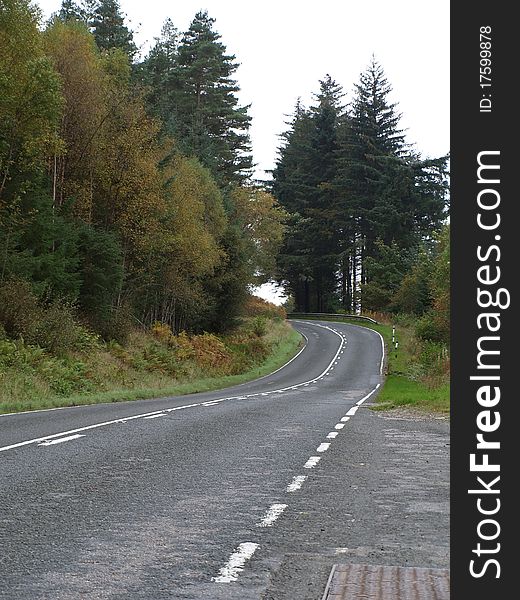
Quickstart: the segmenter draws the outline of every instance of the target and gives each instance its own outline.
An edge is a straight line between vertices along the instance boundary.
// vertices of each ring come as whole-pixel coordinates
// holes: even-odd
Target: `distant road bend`
[[[371,329],[342,323],[294,321],[293,326],[305,336],[306,346],[291,362],[269,376],[225,390],[154,400],[108,404],[0,416],[0,598],[9,600],[66,599],[218,600],[222,599],[255,600],[266,597],[271,575],[294,549],[294,536],[312,528],[306,502],[334,503],[334,497],[316,498],[321,486],[308,484],[336,477],[330,458],[339,439],[347,439],[357,410],[376,393],[382,381],[384,351],[382,337]]]

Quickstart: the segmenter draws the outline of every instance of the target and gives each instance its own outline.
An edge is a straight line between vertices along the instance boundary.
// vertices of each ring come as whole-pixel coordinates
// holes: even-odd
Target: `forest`
[[[25,0],[5,0],[1,14],[0,101],[0,278],[3,296],[26,297],[30,289],[44,304],[60,303],[76,306],[83,319],[106,338],[123,334],[126,324],[164,322],[176,330],[226,330],[233,322],[247,296],[248,285],[273,276],[274,256],[282,238],[284,213],[269,192],[251,181],[252,160],[248,130],[251,121],[246,108],[238,105],[235,57],[227,55],[207,13],[197,13],[188,31],[180,35],[169,21],[144,61],[133,61],[137,50],[116,0],[86,3],[80,6],[65,0],[59,13],[40,29],[37,11]],[[3,317],[4,327],[12,335],[9,318]]]
[[[44,22],[37,7],[27,0],[0,0],[0,341],[5,340],[4,364],[12,367],[15,343],[64,359],[69,351],[83,350],[92,342],[126,345],[136,330],[152,332],[170,343],[176,335],[232,335],[252,305],[261,312],[275,310],[251,300],[252,286],[275,280],[287,293],[286,309],[301,312],[368,312],[411,313],[418,317],[418,332],[424,340],[449,343],[448,157],[424,158],[406,141],[396,103],[390,102],[391,87],[381,66],[374,57],[349,97],[329,74],[323,78],[310,108],[298,102],[281,137],[275,168],[263,182],[253,178],[249,107],[238,102],[237,61],[228,51],[207,11],[198,12],[184,33],[169,18],[145,55],[139,52],[118,0],[63,0],[60,11]],[[253,328],[261,338],[265,325],[257,321]]]

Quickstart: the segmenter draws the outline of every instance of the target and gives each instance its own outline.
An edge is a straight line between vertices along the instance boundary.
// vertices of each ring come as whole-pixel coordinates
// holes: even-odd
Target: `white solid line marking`
[[[292,481],[287,487],[286,491],[289,492],[294,492],[299,490],[302,486],[308,476],[304,475],[299,475],[294,477]]]
[[[381,384],[377,384],[375,388],[368,394],[363,398],[356,403],[359,406],[373,394],[374,394],[376,390],[380,387]]]
[[[257,525],[257,527],[271,527],[283,512],[287,506],[287,504],[272,504],[268,510],[265,516]]]
[[[159,413],[161,414],[151,415],[143,418],[148,419],[154,419],[159,417],[163,417],[167,415],[164,413]]]
[[[330,443],[321,443],[318,447],[316,451],[321,453],[326,451],[330,447]]]
[[[183,405],[178,407],[174,407],[166,410],[165,412],[172,412],[189,408],[200,406],[201,403],[193,403],[195,404]],[[136,417],[130,417],[130,419],[133,418],[137,418],[138,416]]]
[[[321,457],[319,456],[311,456],[308,460],[304,465],[304,468],[308,468],[309,469],[315,467],[321,459]]]
[[[347,412],[345,416],[351,416],[355,415],[359,407],[360,406],[354,406]]]
[[[85,437],[85,435],[72,435],[70,436],[58,439],[47,441],[42,441],[42,442],[37,445],[39,446],[48,446],[58,444],[69,441],[77,439],[83,437]]]
[[[350,420],[350,417],[349,416],[345,416],[340,419],[341,422],[346,422]]]
[[[345,424],[343,423],[339,423],[335,425],[335,429],[340,430],[344,428]]]
[[[251,558],[259,545],[252,542],[245,542],[240,544],[235,552],[230,557],[228,561],[219,571],[219,575],[211,579],[218,583],[229,583],[237,580],[239,574],[243,569],[245,562]]]
[[[331,432],[326,436],[328,440],[329,439],[333,439],[337,436],[339,432],[335,431],[336,432]]]

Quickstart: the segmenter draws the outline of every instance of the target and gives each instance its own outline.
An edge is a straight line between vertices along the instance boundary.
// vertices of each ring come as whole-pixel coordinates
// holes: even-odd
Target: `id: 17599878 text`
[[[492,109],[491,91],[492,81],[491,72],[492,74],[492,34],[491,36],[492,30],[491,26],[480,26],[480,86],[481,90],[480,105],[480,112],[486,113],[490,113]]]

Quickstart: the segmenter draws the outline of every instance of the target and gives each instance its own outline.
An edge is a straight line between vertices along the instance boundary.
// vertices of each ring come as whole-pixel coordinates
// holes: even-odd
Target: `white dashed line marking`
[[[357,406],[353,407],[347,412],[345,416],[351,416],[355,415],[359,407],[360,406]]]
[[[331,432],[326,436],[328,440],[329,439],[333,439],[337,436],[339,432],[335,431],[336,432]]]
[[[274,523],[280,516],[287,507],[287,504],[272,504],[263,519],[257,524],[257,527],[271,527]]]
[[[319,456],[313,456],[308,459],[309,460],[305,463],[304,467],[309,469],[315,467],[321,459],[321,457]]]
[[[65,442],[74,440],[79,438],[86,437],[83,435],[73,435],[62,438],[53,440],[46,441],[42,441],[42,442],[37,445],[39,446],[47,446],[59,444]]]
[[[219,571],[219,575],[211,579],[218,583],[229,583],[237,580],[239,574],[242,570],[247,560],[251,558],[259,545],[252,542],[245,542],[240,544],[235,552],[230,557],[228,561]]]
[[[289,492],[293,492],[297,491],[301,488],[307,477],[306,475],[299,475],[294,477],[292,481],[287,487],[286,491]]]
[[[321,453],[326,451],[330,447],[330,443],[321,443],[318,447],[316,451]]]
[[[340,430],[344,428],[345,424],[343,423],[339,423],[335,425],[335,429]]]
[[[342,422],[346,422],[350,420],[350,417],[346,416],[343,417],[339,420]]]

